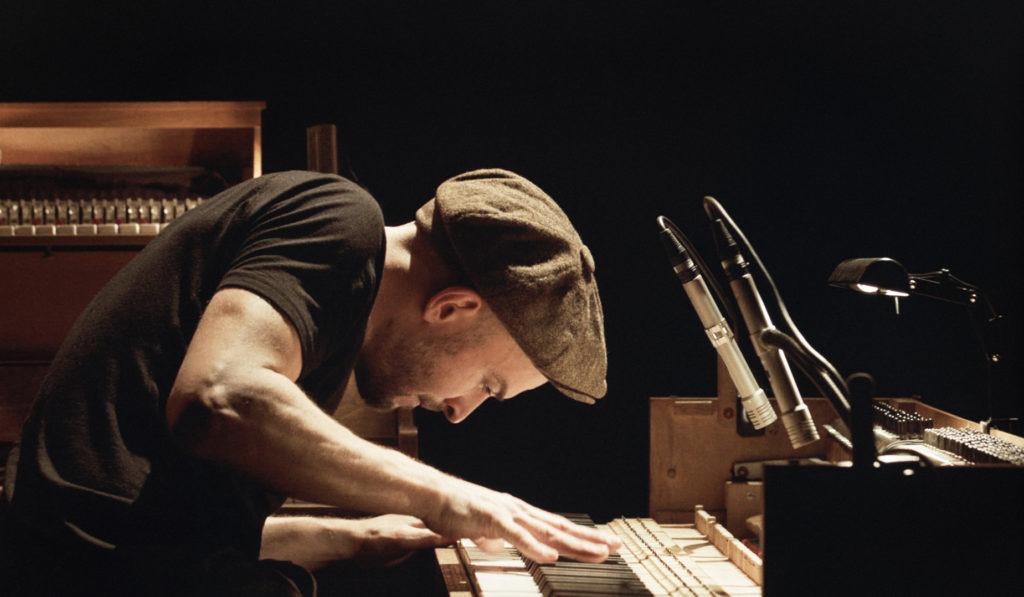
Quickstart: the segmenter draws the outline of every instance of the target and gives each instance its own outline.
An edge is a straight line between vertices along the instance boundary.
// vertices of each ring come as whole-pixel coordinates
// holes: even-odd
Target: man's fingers
[[[525,557],[541,563],[554,562],[560,555],[576,560],[595,563],[603,561],[621,546],[621,540],[613,534],[591,527],[576,524],[564,517],[533,506],[509,494],[493,492],[468,483],[467,499],[456,500],[442,512],[441,519],[432,522],[436,531],[462,533],[475,540],[478,546],[487,551],[500,551],[504,540],[511,544]],[[466,524],[475,520],[476,525]]]
[[[560,555],[583,562],[602,562],[621,545],[621,541],[614,535],[594,528],[578,525],[562,517],[538,510],[528,513],[524,513],[506,525],[501,535],[525,556],[537,562],[548,563],[557,560]],[[504,541],[496,539],[478,539],[477,544],[486,551],[499,551]]]
[[[577,560],[589,562],[599,562],[604,560],[613,552],[617,551],[621,546],[621,541],[616,535],[594,527],[579,525],[562,516],[539,510],[534,521],[527,521],[526,525],[537,539],[557,549],[561,555]]]
[[[575,560],[587,562],[600,562],[606,560],[612,549],[606,541],[582,537],[574,534],[575,529],[564,529],[551,527],[539,540],[554,549],[561,555]]]
[[[554,518],[545,518],[545,521],[567,534],[588,543],[605,544],[610,552],[616,552],[621,545],[621,539],[615,534],[593,527],[576,524],[564,517],[546,512],[542,513],[548,517]]]
[[[496,538],[474,538],[472,542],[483,551],[489,553],[496,553],[501,551],[504,547],[506,542],[504,539]]]

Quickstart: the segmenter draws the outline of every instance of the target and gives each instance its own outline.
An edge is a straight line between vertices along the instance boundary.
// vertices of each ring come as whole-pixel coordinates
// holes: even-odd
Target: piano
[[[523,557],[510,546],[497,553],[485,553],[470,541],[464,540],[454,547],[438,549],[436,555],[449,595],[464,597],[475,596],[559,596],[563,595],[698,596],[743,596],[760,595],[760,557],[743,543],[731,535],[699,506],[696,511],[696,524],[662,525],[649,518],[619,518],[602,525],[596,525],[584,514],[567,515],[578,523],[598,526],[616,534],[624,541],[622,549],[601,564],[590,564],[561,560],[552,564],[539,564]]]
[[[48,365],[75,318],[98,290],[170,220],[227,186],[261,174],[261,102],[62,102],[54,103],[0,103],[0,331],[0,459],[5,460]]]
[[[565,567],[552,573],[509,550],[498,554],[483,554],[470,541],[435,551],[447,595],[462,597],[497,595],[620,595],[641,584],[635,595],[735,595],[1004,594],[1008,587],[1024,588],[1024,438],[997,430],[983,430],[981,425],[925,404],[918,398],[875,398],[874,435],[880,466],[864,471],[851,466],[852,448],[829,400],[804,398],[823,439],[795,450],[778,422],[759,432],[745,427],[741,419],[736,391],[720,360],[718,397],[654,397],[650,399],[650,485],[648,518],[619,518],[601,525],[624,539],[621,556],[599,566]]]
[[[3,465],[50,362],[75,319],[100,288],[174,218],[231,185],[262,174],[262,114],[267,105],[259,101],[176,101],[168,102],[106,102],[0,103],[0,484]],[[410,411],[384,415],[360,408],[357,400],[346,400],[336,417],[362,436],[416,455],[417,435]],[[336,140],[332,125],[316,125],[307,129],[308,168],[337,173]]]

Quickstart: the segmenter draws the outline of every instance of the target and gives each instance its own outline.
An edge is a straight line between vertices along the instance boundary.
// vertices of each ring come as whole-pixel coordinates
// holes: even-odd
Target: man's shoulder
[[[368,224],[376,222],[383,226],[383,218],[380,205],[370,192],[357,183],[340,175],[300,170],[289,170],[265,174],[244,183],[250,189],[242,191],[243,200],[249,202],[253,209],[280,207],[288,206],[288,210],[301,206],[314,206],[322,213],[329,213],[331,209],[339,210],[338,215]]]
[[[336,174],[302,170],[284,170],[264,174],[252,180],[269,186],[284,187],[298,186],[297,187],[328,185],[336,185],[340,187],[350,188],[354,191],[370,196],[369,192],[359,184],[343,176]]]

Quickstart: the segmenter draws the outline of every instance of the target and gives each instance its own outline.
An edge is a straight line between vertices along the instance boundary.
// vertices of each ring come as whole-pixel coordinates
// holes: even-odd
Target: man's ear
[[[482,299],[476,291],[470,288],[462,286],[452,286],[443,289],[429,298],[424,308],[423,315],[425,321],[432,322],[446,322],[457,321],[462,318],[469,317],[475,317],[480,311],[483,305]]]

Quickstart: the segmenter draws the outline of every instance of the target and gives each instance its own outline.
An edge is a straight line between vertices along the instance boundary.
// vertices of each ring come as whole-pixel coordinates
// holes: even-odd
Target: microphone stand
[[[874,409],[872,403],[874,396],[875,381],[868,373],[857,373],[850,376],[847,381],[851,394],[851,421],[850,430],[853,446],[853,467],[861,472],[871,470],[877,461],[877,452],[874,440]]]

